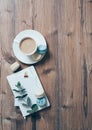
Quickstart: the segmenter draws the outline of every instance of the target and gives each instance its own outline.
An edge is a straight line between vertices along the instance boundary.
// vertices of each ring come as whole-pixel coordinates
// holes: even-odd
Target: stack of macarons
[[[45,107],[47,103],[45,93],[43,89],[38,89],[40,90],[36,90],[35,95],[37,99],[36,102],[39,107]]]

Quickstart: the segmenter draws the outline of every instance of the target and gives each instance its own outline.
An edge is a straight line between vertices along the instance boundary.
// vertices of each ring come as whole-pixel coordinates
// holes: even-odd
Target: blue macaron
[[[37,48],[37,52],[40,54],[45,54],[47,51],[47,46],[45,45],[39,45]]]
[[[47,103],[47,102],[45,97],[41,97],[43,98],[37,98],[37,105],[41,107],[45,107]]]

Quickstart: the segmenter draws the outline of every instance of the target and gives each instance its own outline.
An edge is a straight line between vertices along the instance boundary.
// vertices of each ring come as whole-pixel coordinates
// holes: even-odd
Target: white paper
[[[12,90],[16,88],[15,84],[16,85],[18,81],[21,83],[26,90],[28,95],[30,98],[32,102],[32,104],[36,104],[35,90],[38,89],[43,89],[43,87],[36,72],[34,67],[32,66],[30,67],[29,67],[25,69],[22,70],[22,71],[12,74],[8,76],[7,77],[10,87],[13,93],[15,98],[15,102],[14,104],[15,106],[19,106],[20,109],[23,116],[24,117],[30,114],[28,113],[27,112],[28,108],[27,108],[22,105],[22,101],[21,101],[17,99],[16,100],[16,96],[20,95],[16,92]],[[47,97],[46,96],[47,101],[47,105],[46,107],[50,106],[50,104]],[[26,71],[27,75],[28,73],[28,77],[25,78],[24,76]],[[41,110],[44,108],[38,107],[38,110],[37,111]]]

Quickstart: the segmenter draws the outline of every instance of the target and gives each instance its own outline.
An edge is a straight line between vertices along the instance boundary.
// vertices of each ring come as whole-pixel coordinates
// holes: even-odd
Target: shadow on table
[[[32,126],[32,130],[36,130],[36,121],[41,119],[41,115],[40,112],[37,112],[31,115]],[[50,107],[48,107],[47,109],[46,107],[46,111],[50,109]],[[41,111],[43,111],[42,109]]]

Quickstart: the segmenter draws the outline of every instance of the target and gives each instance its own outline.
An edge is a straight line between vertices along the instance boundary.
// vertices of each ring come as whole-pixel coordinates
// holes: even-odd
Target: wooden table
[[[0,0],[0,130],[92,130],[92,0]],[[26,29],[32,29],[36,30],[40,32],[45,36],[48,46],[48,51],[45,58],[42,61],[34,65],[44,86],[44,88],[47,94],[51,104],[51,108],[47,109],[28,117],[26,121],[23,118],[19,110],[14,108],[14,103],[13,96],[7,81],[6,78],[7,75],[11,74],[10,66],[15,60],[12,48],[13,39],[19,32]],[[23,64],[19,62],[23,68],[29,67]]]

